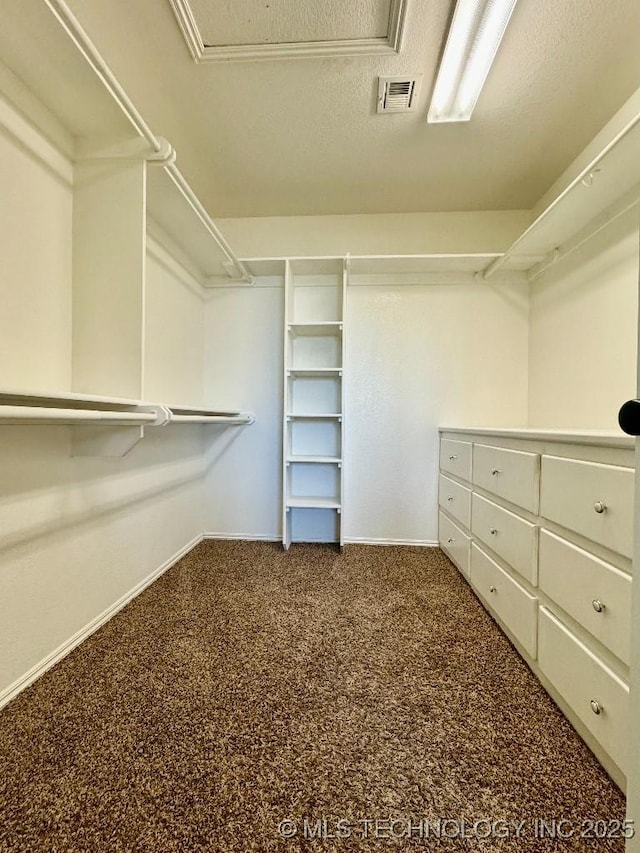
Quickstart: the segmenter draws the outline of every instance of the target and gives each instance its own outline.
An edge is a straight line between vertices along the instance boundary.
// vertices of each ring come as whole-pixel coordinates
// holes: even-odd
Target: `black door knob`
[[[640,400],[634,399],[624,403],[620,409],[618,415],[618,421],[621,428],[624,432],[630,435],[636,436],[640,436]]]

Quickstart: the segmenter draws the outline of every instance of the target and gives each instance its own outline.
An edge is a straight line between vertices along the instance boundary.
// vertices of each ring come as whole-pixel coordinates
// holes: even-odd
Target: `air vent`
[[[389,113],[408,112],[414,110],[417,104],[421,75],[414,77],[399,76],[387,77],[380,77],[379,82],[377,108],[377,113]]]

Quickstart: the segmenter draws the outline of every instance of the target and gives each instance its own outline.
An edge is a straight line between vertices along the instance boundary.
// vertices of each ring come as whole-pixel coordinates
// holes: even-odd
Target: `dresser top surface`
[[[635,438],[617,430],[586,430],[564,429],[526,428],[498,428],[476,427],[442,426],[438,429],[442,435],[460,435],[538,440],[577,444],[629,448],[633,449],[635,445]]]

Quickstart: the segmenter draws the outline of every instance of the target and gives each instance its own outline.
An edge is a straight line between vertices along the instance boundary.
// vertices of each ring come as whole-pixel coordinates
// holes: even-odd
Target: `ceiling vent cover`
[[[408,112],[414,110],[417,104],[421,75],[413,77],[401,76],[379,77],[377,108],[377,113],[389,113]]]

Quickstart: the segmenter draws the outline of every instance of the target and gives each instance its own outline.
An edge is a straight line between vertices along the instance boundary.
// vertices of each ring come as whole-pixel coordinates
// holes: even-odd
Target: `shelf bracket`
[[[158,142],[160,145],[160,150],[145,158],[149,164],[164,166],[168,166],[174,164],[177,156],[176,150],[173,147],[164,137],[158,137]]]
[[[109,427],[88,425],[89,426],[74,426],[71,441],[71,457],[91,457],[116,458],[124,456],[144,438],[144,426]]]
[[[129,453],[144,437],[145,426],[123,426],[113,427],[102,425],[79,425],[73,427],[71,439],[71,457],[82,457],[120,458]],[[161,405],[149,405],[139,407],[139,411],[156,415],[156,420],[148,422],[150,427],[163,427],[171,421],[171,411],[168,407]]]
[[[152,146],[147,140],[136,137],[105,147],[86,145],[80,147],[76,157],[77,162],[87,163],[127,161],[146,161],[154,165],[167,166],[173,164],[176,158],[176,151],[167,140],[162,137],[158,138],[159,150]]]
[[[233,284],[240,284],[246,286],[255,286],[255,280],[254,276],[244,273],[238,264],[231,260],[222,261],[221,265],[226,273],[227,277],[216,275],[205,276],[204,287],[213,288],[222,286],[227,287]]]

